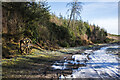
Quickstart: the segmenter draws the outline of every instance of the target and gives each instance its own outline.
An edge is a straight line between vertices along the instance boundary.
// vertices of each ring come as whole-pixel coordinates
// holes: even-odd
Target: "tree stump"
[[[29,44],[31,44],[31,40],[27,38],[26,38],[22,40],[20,40],[20,50],[21,54],[25,53],[23,54],[29,54],[29,53],[31,49],[31,45]]]

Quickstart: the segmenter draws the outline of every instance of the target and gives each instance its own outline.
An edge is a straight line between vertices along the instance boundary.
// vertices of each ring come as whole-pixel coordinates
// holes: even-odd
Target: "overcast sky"
[[[107,30],[108,33],[117,34],[118,34],[118,3],[117,1],[119,0],[107,0],[111,2],[104,2],[105,0],[102,2],[99,1],[101,0],[96,0],[96,3],[95,1],[94,3],[95,0],[91,0],[89,1],[93,1],[93,2],[88,2],[88,0],[84,0],[83,5],[83,9],[81,15],[83,21],[87,21],[91,24],[93,24],[94,22],[94,24],[99,26]],[[58,2],[52,2],[48,2],[51,7],[51,11],[49,12],[52,12],[56,14],[58,17],[60,13],[64,16],[67,14],[67,12],[66,14],[68,8],[66,6],[67,2],[68,4],[67,0],[66,2],[64,2],[65,0],[63,2],[59,2],[60,1],[58,0]]]

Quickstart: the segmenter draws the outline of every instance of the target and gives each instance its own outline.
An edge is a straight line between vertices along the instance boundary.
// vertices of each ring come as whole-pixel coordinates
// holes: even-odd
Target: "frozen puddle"
[[[80,55],[76,54],[78,55],[73,55],[71,59],[66,59],[66,58],[65,56],[64,61],[55,62],[54,65],[51,66],[55,69],[65,70],[66,69],[74,70],[72,69],[77,69],[82,66],[85,66],[87,61],[88,61],[88,59],[86,55]]]
[[[110,52],[113,52],[111,51],[115,49],[117,50],[117,48],[120,48],[119,46],[111,46],[107,47],[103,47],[99,50],[94,51],[90,50],[83,51],[85,52],[82,54],[76,54],[72,56],[71,60],[70,60],[66,58],[65,59],[64,61],[53,63],[55,64],[51,66],[55,69],[58,69],[63,70],[68,69],[72,70],[72,74],[64,76],[65,75],[62,75],[58,78],[99,78],[106,79],[104,78],[116,79],[120,79],[120,70],[119,72],[120,68],[119,66],[120,64],[119,62],[120,58],[118,56],[114,55],[115,54]],[[107,52],[107,49],[109,49],[109,52]],[[117,53],[118,55],[118,51],[115,51]]]

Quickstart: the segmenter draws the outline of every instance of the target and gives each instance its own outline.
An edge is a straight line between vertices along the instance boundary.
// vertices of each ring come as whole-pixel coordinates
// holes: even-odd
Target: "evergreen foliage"
[[[75,22],[74,26],[74,30],[72,27],[68,28],[68,25],[69,19],[64,18],[60,13],[60,16],[58,17],[54,14],[50,14],[49,9],[50,6],[48,6],[47,2],[42,2],[38,3],[32,2],[12,2],[6,3],[8,2],[4,2],[2,3],[3,21],[3,33],[2,31],[3,37],[2,39],[3,43],[3,57],[8,57],[9,55],[18,54],[19,52],[19,41],[27,37],[31,39],[33,44],[35,44],[39,46],[40,48],[50,50],[54,50],[54,48],[56,48],[60,46],[63,47],[71,47],[85,45],[92,44],[98,42],[105,42],[107,34],[107,33],[104,29],[100,29],[100,27],[99,26],[91,25],[87,22],[82,22],[84,21],[80,20],[73,19],[69,24],[71,27],[73,23],[71,22],[73,21]]]

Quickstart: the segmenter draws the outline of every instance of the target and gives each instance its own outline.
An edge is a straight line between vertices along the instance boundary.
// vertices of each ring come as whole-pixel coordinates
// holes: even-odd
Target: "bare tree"
[[[73,19],[73,25],[75,20],[75,19],[80,18],[81,20],[81,14],[80,16],[82,9],[82,3],[80,2],[77,1],[79,0],[72,0],[74,1],[69,3],[66,5],[71,7],[67,10],[70,11],[71,11],[70,16],[69,15],[70,19],[69,17],[68,27],[70,27],[71,20]],[[72,25],[72,27],[73,27],[73,26]]]

